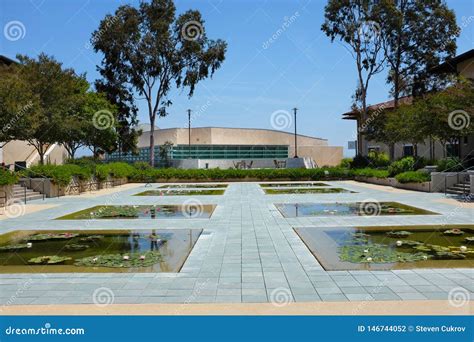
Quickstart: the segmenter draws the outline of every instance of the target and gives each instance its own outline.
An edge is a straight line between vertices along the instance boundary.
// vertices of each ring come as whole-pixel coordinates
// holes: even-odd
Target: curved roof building
[[[266,129],[207,127],[200,127],[196,128],[178,128],[156,129],[154,133],[155,145],[155,159],[159,164],[159,146],[168,142],[172,144],[170,159],[176,161],[190,159],[206,160],[207,167],[232,167],[231,160],[254,160],[257,167],[272,166],[274,160],[286,159],[294,157],[295,151],[294,134],[282,131]],[[312,159],[317,166],[332,165],[338,165],[342,158],[343,148],[339,146],[329,146],[326,139],[302,135],[297,135],[298,157]],[[138,146],[140,151],[138,155],[113,153],[107,156],[108,160],[149,161],[149,151],[150,131],[148,126],[142,126],[143,131],[139,139]],[[264,165],[263,160],[270,161]]]

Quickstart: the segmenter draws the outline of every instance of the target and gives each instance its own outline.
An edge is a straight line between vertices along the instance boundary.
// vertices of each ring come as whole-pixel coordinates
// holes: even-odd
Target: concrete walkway
[[[366,301],[443,300],[458,298],[472,299],[474,290],[474,268],[456,269],[424,269],[381,271],[325,271],[294,231],[292,227],[323,227],[375,225],[470,224],[474,221],[473,208],[444,201],[445,195],[407,191],[394,192],[384,187],[372,187],[356,182],[326,182],[332,185],[352,190],[358,193],[278,195],[265,195],[257,183],[231,183],[223,196],[194,196],[194,200],[207,204],[218,204],[211,219],[151,220],[103,220],[63,221],[54,219],[63,215],[100,204],[181,204],[190,198],[183,196],[155,197],[139,197],[131,195],[159,186],[147,187],[140,185],[125,187],[114,192],[92,196],[73,196],[49,199],[35,203],[55,206],[15,218],[2,220],[0,226],[1,233],[22,229],[179,229],[200,228],[204,230],[180,273],[60,274],[2,274],[0,278],[0,305],[51,304],[78,304],[97,303],[100,297],[106,304],[201,303],[272,303],[276,306],[292,302],[347,301],[355,302]],[[289,202],[354,202],[374,199],[380,201],[395,201],[436,212],[442,215],[404,216],[311,217],[284,218],[273,204]]]

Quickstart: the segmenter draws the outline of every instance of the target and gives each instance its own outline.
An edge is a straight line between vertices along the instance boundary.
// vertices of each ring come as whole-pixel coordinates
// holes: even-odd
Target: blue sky
[[[200,10],[205,20],[207,33],[210,38],[222,38],[228,42],[228,50],[225,62],[212,79],[198,84],[194,97],[188,100],[186,93],[174,92],[170,95],[173,102],[169,116],[158,120],[158,127],[185,127],[187,120],[186,110],[190,107],[196,114],[193,120],[193,126],[208,126],[274,128],[272,113],[298,107],[298,132],[328,139],[330,144],[347,146],[347,141],[354,139],[355,125],[352,121],[341,120],[341,114],[349,109],[356,82],[356,71],[353,59],[339,42],[332,43],[320,30],[323,19],[324,0],[274,0],[270,1],[246,0],[196,0],[192,1],[176,1],[177,12],[181,13],[190,8]],[[23,38],[14,41],[6,39],[5,34],[0,35],[0,54],[13,58],[18,53],[34,56],[41,52],[54,56],[67,67],[71,67],[80,73],[86,72],[88,80],[92,81],[99,77],[96,68],[102,57],[87,46],[91,35],[105,14],[114,12],[119,5],[136,1],[87,0],[0,0],[0,29],[13,20],[24,25]],[[458,40],[458,53],[472,49],[474,44],[474,0],[447,0],[448,5],[455,10],[462,33]],[[372,81],[369,91],[369,104],[388,100],[388,88],[385,82],[386,70]],[[147,123],[149,117],[142,102],[139,115],[141,122]],[[280,35],[276,32],[284,26],[285,21],[291,22]],[[283,125],[283,130],[292,131],[293,126]],[[346,155],[351,155],[351,151],[344,150]],[[269,42],[272,36],[277,38]]]

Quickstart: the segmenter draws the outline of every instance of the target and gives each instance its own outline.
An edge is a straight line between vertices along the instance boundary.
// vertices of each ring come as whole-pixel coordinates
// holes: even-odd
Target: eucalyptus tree
[[[430,74],[430,69],[449,57],[453,57],[456,51],[456,39],[459,34],[459,28],[456,23],[455,12],[449,9],[444,0],[379,0],[381,32],[384,53],[389,69],[387,82],[392,85],[391,93],[394,99],[394,105],[398,108],[400,96],[416,94],[417,95],[433,90],[438,90],[446,84],[438,75]]]
[[[342,42],[355,61],[357,72],[357,85],[354,96],[355,102],[354,109],[358,111],[360,115],[357,121],[359,153],[362,152],[360,127],[368,117],[367,95],[370,82],[373,76],[381,72],[384,66],[384,58],[380,24],[378,23],[380,12],[379,6],[376,2],[369,0],[329,0],[325,8],[325,20],[321,28],[324,33],[333,41],[337,39]]]
[[[154,166],[154,130],[156,118],[168,115],[167,109],[172,103],[169,97],[170,91],[174,88],[180,89],[188,88],[187,96],[191,97],[198,82],[212,76],[225,59],[226,43],[222,40],[211,40],[207,36],[203,20],[199,11],[189,10],[176,17],[176,9],[172,0],[153,0],[149,2],[142,1],[136,8],[130,5],[120,6],[113,15],[107,15],[101,22],[98,29],[93,33],[91,41],[95,51],[103,54],[102,63],[98,68],[101,75],[106,79],[120,82],[124,88],[134,91],[145,100],[151,127],[150,138],[150,164]]]

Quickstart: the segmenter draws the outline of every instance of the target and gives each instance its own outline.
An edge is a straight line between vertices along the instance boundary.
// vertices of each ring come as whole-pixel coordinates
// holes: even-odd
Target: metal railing
[[[29,170],[29,172],[31,172],[38,176],[41,180],[41,190],[37,191],[38,189],[37,188],[33,188],[32,183],[32,182],[34,178],[27,175],[26,175],[21,178],[26,178],[26,180],[22,185],[24,192],[23,196],[24,198],[24,203],[28,202],[27,201],[27,190],[29,189],[33,189],[33,191],[41,192],[39,193],[42,195],[42,199],[45,200],[45,181],[50,179],[46,177],[33,171]],[[27,170],[27,168],[17,164],[15,164],[15,168],[18,168],[23,170]],[[29,186],[26,185],[26,181],[27,182],[29,181]],[[20,179],[20,184],[22,183]]]
[[[466,183],[470,184],[470,174],[468,171],[474,170],[474,166],[473,166],[458,172],[454,172],[453,174],[447,174],[443,175],[444,177],[444,192],[446,197],[448,193],[448,178],[452,177],[456,177],[456,181],[454,185],[459,184],[463,184],[462,187],[462,197],[466,197],[470,195],[470,186],[466,186]],[[445,172],[447,171],[442,171]]]

